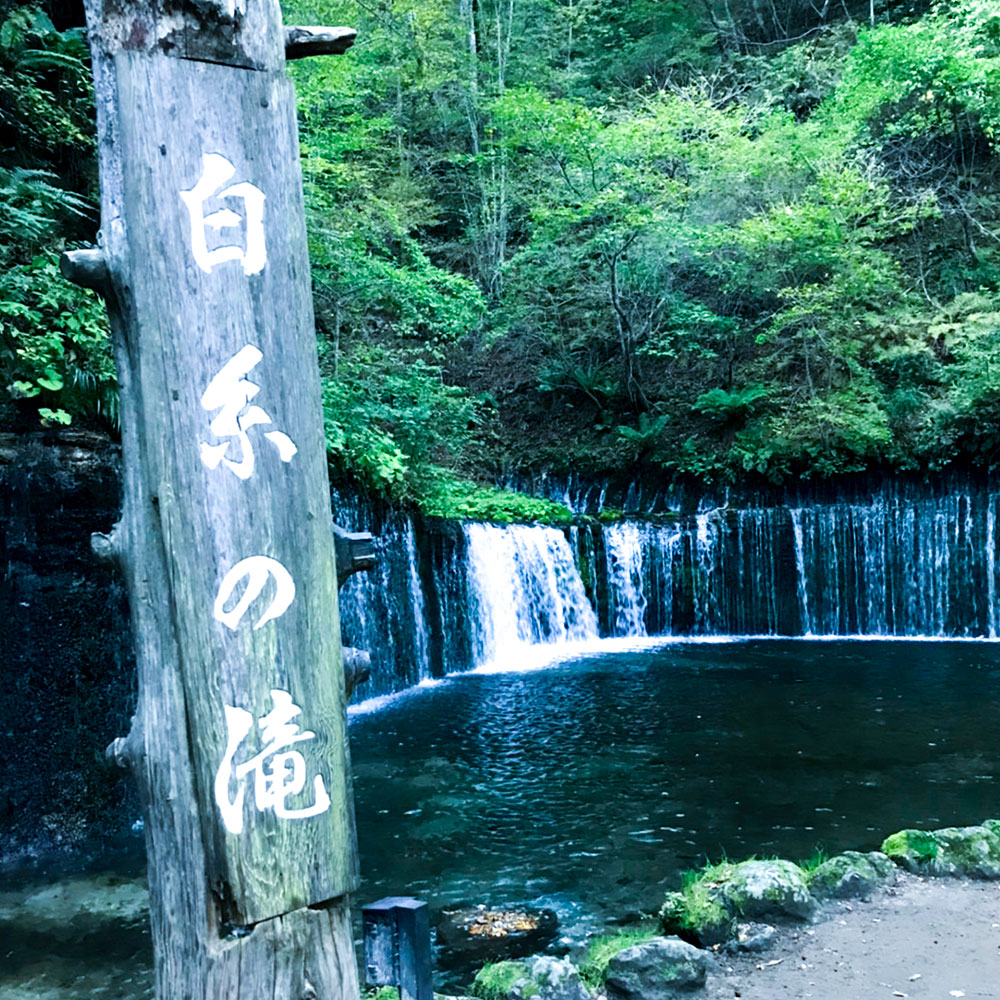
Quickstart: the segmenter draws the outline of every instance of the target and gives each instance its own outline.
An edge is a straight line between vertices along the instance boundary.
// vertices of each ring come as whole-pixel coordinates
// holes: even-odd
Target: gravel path
[[[1000,999],[1000,883],[900,875],[897,885],[876,895],[871,902],[838,902],[820,923],[782,933],[776,945],[758,956],[715,955],[702,1000],[807,1000],[891,1000],[905,996],[914,1000],[949,1000],[953,997]]]

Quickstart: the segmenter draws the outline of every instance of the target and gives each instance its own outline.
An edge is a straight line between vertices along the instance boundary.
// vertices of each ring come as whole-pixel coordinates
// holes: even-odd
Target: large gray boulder
[[[569,960],[548,956],[538,956],[527,961],[532,981],[537,989],[540,1000],[592,1000],[590,993],[582,981],[576,967]]]
[[[766,920],[784,917],[809,920],[815,912],[818,903],[809,891],[804,872],[794,863],[784,860],[742,862],[734,867],[730,877],[721,887],[721,893],[729,910],[740,917]]]
[[[704,986],[707,974],[706,953],[676,937],[659,937],[626,949],[614,956],[608,964],[605,985],[608,1000],[676,1000],[687,996]]]
[[[896,867],[890,858],[880,852],[865,853],[848,851],[827,860],[812,871],[809,877],[809,887],[814,896],[821,900],[830,899],[869,898],[878,887],[895,880]]]
[[[784,860],[767,861],[725,862],[707,868],[686,884],[681,893],[668,893],[659,915],[661,927],[665,933],[690,937],[706,948],[732,940],[740,921],[809,920],[817,910],[818,902],[810,892],[805,872],[792,862]]]

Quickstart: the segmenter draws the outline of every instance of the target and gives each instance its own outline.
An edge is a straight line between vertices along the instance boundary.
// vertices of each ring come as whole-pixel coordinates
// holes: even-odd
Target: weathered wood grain
[[[410,897],[385,897],[363,908],[365,981],[370,986],[392,985],[398,987],[401,1000],[433,1000],[430,934],[428,907],[426,903]]]
[[[333,548],[301,188],[285,180],[299,171],[293,96],[285,76],[147,54],[119,53],[115,60],[121,103],[144,112],[121,121],[120,140],[128,224],[127,267],[136,325],[143,337],[137,388],[147,414],[145,453],[163,539],[189,720],[189,735],[211,880],[229,922],[247,925],[353,889],[353,859],[348,848],[342,735],[344,714]],[[287,691],[302,710],[301,728],[317,734],[300,752],[320,766],[333,807],[311,820],[284,820],[254,811],[241,835],[229,835],[220,820],[213,784],[228,745],[224,706],[236,706],[259,718],[271,709],[271,689]],[[232,181],[248,181],[265,193],[266,266],[248,277],[237,259],[219,263],[206,275],[193,257],[190,219],[179,195],[200,181],[205,153],[222,154],[236,167]],[[254,400],[274,421],[246,433],[256,464],[251,478],[243,480],[223,464],[208,470],[200,457],[200,444],[219,440],[209,428],[216,411],[205,411],[199,400],[216,374],[248,344],[262,356],[245,377],[261,388]],[[213,618],[213,602],[228,570],[256,555],[278,561],[294,580],[295,598],[279,620],[254,628],[271,595],[271,581],[234,631]],[[294,441],[298,452],[286,463],[263,432],[280,431]],[[233,441],[229,447],[239,459],[248,442]]]
[[[123,519],[99,550],[120,563],[128,586],[139,671],[139,702],[131,733],[113,746],[115,758],[129,760],[144,806],[158,997],[296,1000],[358,996],[347,896],[357,883],[337,605],[337,580],[331,531],[293,96],[284,74],[284,37],[277,0],[86,0],[97,104],[102,200],[101,254],[121,392],[124,475]],[[309,779],[321,773],[332,806],[315,817],[280,820],[272,810],[254,808],[251,773],[240,834],[222,824],[213,785],[227,746],[225,706],[243,708],[257,720],[271,708],[274,689],[287,692],[303,713],[293,721],[316,737],[293,745],[306,758]],[[250,183],[263,191],[267,264],[236,258],[204,267],[205,253],[246,239],[247,221],[220,214],[200,257],[193,251],[191,214],[180,193],[192,191],[206,169],[205,154],[223,155],[235,169],[227,184]],[[261,354],[247,377],[261,389],[253,400],[271,420],[245,429],[257,460],[253,477],[241,479],[223,463],[209,469],[199,449],[227,440],[209,427],[219,411],[202,407],[202,394],[222,367],[250,344]],[[218,617],[241,598],[239,587],[220,611],[213,605],[227,571],[254,555],[279,561],[295,582],[294,598],[281,616],[254,628],[275,592],[272,579],[233,629]],[[233,194],[206,201],[206,212],[240,212],[240,198]],[[296,444],[294,456],[263,434],[279,430]],[[261,749],[257,733],[250,731],[249,753]],[[309,805],[307,792],[291,804]]]

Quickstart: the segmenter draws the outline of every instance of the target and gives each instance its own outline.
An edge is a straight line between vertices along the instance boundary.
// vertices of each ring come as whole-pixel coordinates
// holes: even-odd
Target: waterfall
[[[802,540],[802,511],[793,508],[787,512],[792,522],[792,536],[795,540],[795,594],[799,602],[799,611],[802,621],[802,635],[814,635],[816,630],[809,612],[809,589],[806,585],[806,559],[805,550]]]
[[[596,615],[586,596],[573,554],[565,535],[557,529],[534,525],[501,526],[471,523],[464,527],[468,556],[468,570],[474,611],[470,617],[475,629],[472,646],[475,667],[514,659],[519,649],[525,646],[596,638],[598,633]]]
[[[605,531],[605,543],[607,584],[612,596],[613,620],[613,634],[620,636],[643,636],[647,634],[645,619],[647,605],[646,592],[648,585],[644,577],[644,552],[651,548],[650,527],[639,522],[627,522],[609,526]]]
[[[351,576],[338,592],[343,643],[369,652],[372,664],[371,677],[362,688],[367,696],[388,693],[431,677],[429,636],[425,595],[419,572],[419,557],[414,522],[409,516],[390,513],[382,516],[356,499],[334,494],[334,519],[344,528],[351,531],[370,530],[375,538],[376,562],[373,570]]]
[[[429,521],[337,497],[337,520],[347,528],[374,532],[379,563],[373,573],[356,575],[340,590],[344,642],[371,651],[373,677],[358,693],[363,697],[395,691],[428,679],[487,665],[538,661],[524,652],[534,646],[548,654],[559,645],[598,637],[785,635],[998,637],[997,494],[984,486],[938,489],[929,486],[888,484],[865,495],[737,505],[716,497],[689,513],[663,509],[667,493],[638,487],[622,495],[636,505],[662,504],[645,517],[604,524],[584,518],[573,528]],[[606,494],[607,486],[576,482],[562,494],[592,508]]]
[[[683,534],[674,524],[665,526],[639,521],[625,521],[606,526],[603,531],[606,583],[609,607],[607,617],[612,635],[641,637],[652,634],[668,634],[673,631],[674,574]]]
[[[414,653],[419,679],[424,680],[430,677],[429,645],[426,618],[425,601],[418,570],[415,530],[412,520],[408,518],[404,534],[406,551],[409,588],[409,598],[413,606],[414,628]]]
[[[992,638],[997,638],[996,595],[996,571],[995,560],[996,554],[995,521],[995,505],[991,497],[986,512],[986,547],[985,551],[986,567],[986,576],[988,636]]]

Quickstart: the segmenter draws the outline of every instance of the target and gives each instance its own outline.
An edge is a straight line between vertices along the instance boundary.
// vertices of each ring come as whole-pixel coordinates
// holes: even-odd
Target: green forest
[[[328,451],[333,470],[380,495],[442,515],[500,517],[505,502],[491,484],[526,470],[624,475],[639,469],[706,484],[777,483],[870,470],[933,472],[956,462],[991,467],[1000,462],[1000,20],[995,0],[699,0],[289,0],[287,23],[353,25],[359,38],[345,56],[290,64],[297,89]],[[72,426],[118,432],[115,381],[101,301],[59,277],[58,253],[94,241],[98,225],[92,89],[81,7],[71,3],[6,4],[0,13],[0,430],[15,431]],[[524,503],[525,516],[546,516],[545,508]]]

